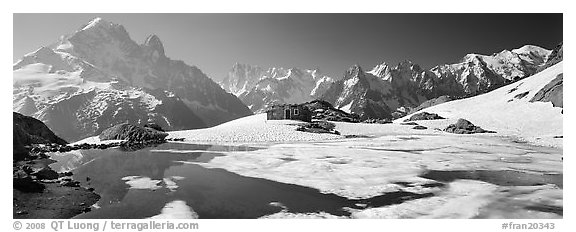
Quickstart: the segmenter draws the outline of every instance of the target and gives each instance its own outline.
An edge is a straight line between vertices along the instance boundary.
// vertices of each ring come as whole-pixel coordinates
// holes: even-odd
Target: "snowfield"
[[[308,141],[318,141],[341,138],[341,136],[330,134],[316,134],[296,131],[297,124],[301,124],[302,122],[290,120],[266,120],[266,114],[258,114],[251,116],[245,117],[210,128],[202,129],[169,132],[168,138],[184,138],[188,141],[199,143],[247,143],[270,142],[285,142]]]

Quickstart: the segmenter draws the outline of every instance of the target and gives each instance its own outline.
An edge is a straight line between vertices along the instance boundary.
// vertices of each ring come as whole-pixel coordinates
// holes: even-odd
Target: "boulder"
[[[418,126],[414,126],[412,129],[420,130],[429,129],[427,127],[420,125],[416,125]]]
[[[495,133],[497,132],[485,130],[471,123],[470,121],[461,118],[454,124],[449,125],[444,131],[451,133],[462,134],[485,133]]]
[[[129,124],[130,123],[123,123],[111,127],[104,130],[99,136],[100,140],[119,140],[138,141],[159,140],[163,140],[169,135],[165,132],[156,130],[152,128],[148,127],[141,127]]]
[[[432,120],[441,119],[445,119],[445,118],[438,115],[439,114],[425,112],[421,112],[413,115],[408,119],[407,119],[403,121],[408,121],[427,120]]]

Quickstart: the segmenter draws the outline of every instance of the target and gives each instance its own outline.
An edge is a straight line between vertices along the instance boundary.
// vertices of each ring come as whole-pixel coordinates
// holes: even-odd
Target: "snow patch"
[[[191,207],[187,205],[185,201],[180,200],[176,200],[166,204],[162,209],[160,214],[152,217],[149,218],[151,219],[197,219],[198,215]]]
[[[120,179],[123,180],[130,186],[130,189],[145,189],[154,190],[162,188],[158,184],[162,181],[158,180],[154,180],[148,177],[136,176],[127,176]]]

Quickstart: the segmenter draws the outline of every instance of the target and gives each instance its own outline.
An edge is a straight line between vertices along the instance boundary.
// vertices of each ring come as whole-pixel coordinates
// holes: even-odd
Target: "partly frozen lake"
[[[72,153],[53,155],[59,161],[51,166],[55,169],[63,171],[73,168],[74,178],[83,182],[84,186],[92,186],[103,197],[92,212],[78,216],[77,218],[145,218],[157,215],[167,206],[174,202],[186,205],[179,210],[189,211],[193,217],[206,218],[256,218],[275,213],[288,208],[295,213],[327,212],[334,215],[351,215],[344,207],[363,208],[367,206],[382,206],[428,196],[430,194],[419,194],[407,192],[389,193],[368,199],[354,200],[332,194],[324,194],[315,189],[291,184],[286,184],[259,178],[246,177],[220,169],[209,169],[196,164],[208,162],[214,157],[221,156],[223,151],[249,151],[257,149],[248,147],[219,146],[165,143],[158,146],[135,151],[124,151],[116,149],[81,151],[82,157]]]
[[[58,171],[72,170],[75,179],[90,187],[103,197],[90,211],[76,218],[211,218],[310,217],[393,218],[561,218],[563,210],[561,149],[534,146],[494,137],[419,135],[391,135],[387,136],[312,143],[299,143],[268,145],[262,147],[207,145],[168,143],[135,151],[124,151],[120,149],[86,150],[51,154],[58,161],[51,166]]]

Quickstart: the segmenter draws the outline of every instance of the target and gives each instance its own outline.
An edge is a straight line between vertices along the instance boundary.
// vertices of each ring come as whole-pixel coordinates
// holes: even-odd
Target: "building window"
[[[299,113],[298,109],[294,109],[294,115],[298,115]]]

